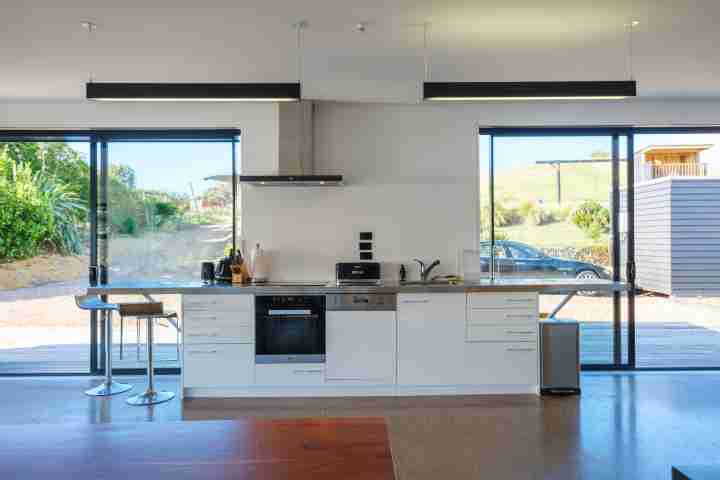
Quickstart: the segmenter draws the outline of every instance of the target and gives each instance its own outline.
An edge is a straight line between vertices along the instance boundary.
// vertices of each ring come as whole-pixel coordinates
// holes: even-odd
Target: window
[[[479,139],[479,237],[481,245],[481,270],[496,278],[533,279],[550,282],[562,279],[583,282],[622,276],[625,268],[620,243],[620,224],[628,224],[618,213],[620,186],[625,184],[629,167],[626,132],[597,129],[572,130],[514,129],[482,130]],[[581,292],[566,302],[567,292],[559,291],[540,296],[540,314],[549,314],[560,307],[556,317],[575,319],[581,323],[582,364],[610,368],[623,366],[629,362],[628,323],[623,323],[621,307],[631,308],[618,292]],[[495,241],[494,258],[488,261],[491,238]]]

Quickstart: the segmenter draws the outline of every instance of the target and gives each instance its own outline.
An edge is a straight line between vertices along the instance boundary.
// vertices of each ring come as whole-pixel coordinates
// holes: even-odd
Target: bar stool
[[[156,391],[154,384],[153,339],[154,322],[159,319],[165,319],[169,321],[175,320],[178,315],[174,312],[164,312],[162,302],[146,302],[148,303],[126,304],[118,304],[121,317],[128,317],[132,316],[147,320],[147,358],[148,386],[144,393],[138,394],[128,397],[126,401],[128,404],[137,406],[159,404],[170,400],[175,397],[175,393],[168,391]]]
[[[90,396],[107,396],[122,393],[132,389],[132,385],[114,382],[112,378],[112,313],[119,310],[119,305],[105,302],[97,295],[76,295],[75,300],[77,305],[80,309],[90,311],[102,312],[106,313],[105,322],[105,380],[102,384],[88,390],[84,393]]]

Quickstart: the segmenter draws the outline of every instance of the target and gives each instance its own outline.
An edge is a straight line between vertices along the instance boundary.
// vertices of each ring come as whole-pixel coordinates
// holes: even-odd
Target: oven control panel
[[[356,310],[391,311],[395,311],[397,307],[397,298],[396,294],[352,293],[344,293],[342,294],[331,294],[326,296],[326,306],[327,310],[341,311]]]

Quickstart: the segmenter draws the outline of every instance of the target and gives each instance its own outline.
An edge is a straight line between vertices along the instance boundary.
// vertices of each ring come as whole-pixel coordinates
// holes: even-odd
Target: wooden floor
[[[0,449],[0,478],[32,480],[67,480],[98,478],[113,480],[132,478],[162,480],[223,478],[268,480],[273,479],[317,480],[393,480],[394,471],[384,418],[316,418],[275,420],[248,419],[216,422],[178,422],[90,425],[27,425],[20,427],[0,427],[0,436],[13,440]]]
[[[99,380],[89,378],[0,378],[0,389],[3,393],[0,425],[58,424],[70,427],[98,423],[126,424],[241,419],[381,417],[386,419],[396,475],[399,480],[510,479],[662,480],[670,478],[671,465],[720,464],[720,372],[654,372],[650,373],[587,373],[582,376],[582,395],[561,397],[507,396],[311,399],[196,399],[182,402],[177,398],[168,403],[148,408],[125,405],[126,394],[108,399],[88,398],[81,392]],[[169,449],[159,442],[148,454],[159,461],[184,451],[182,445]],[[160,376],[161,388],[176,390],[178,379],[174,376]],[[142,376],[122,379],[142,387]],[[7,449],[12,442],[0,442],[0,449]]]

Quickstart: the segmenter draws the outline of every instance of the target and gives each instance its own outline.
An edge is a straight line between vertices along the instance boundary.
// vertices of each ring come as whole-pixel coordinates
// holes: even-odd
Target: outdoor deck
[[[90,364],[90,343],[82,344],[46,345],[26,348],[0,349],[0,374],[47,373],[88,373]],[[144,344],[140,347],[139,359],[135,344],[126,344],[123,359],[119,358],[119,345],[113,345],[113,368],[146,368]],[[155,361],[155,368],[174,368],[179,367],[178,354],[175,344],[160,343],[154,345]]]
[[[667,323],[639,323],[637,329],[637,366],[648,368],[695,368],[720,367],[720,331],[682,322]],[[89,371],[90,344],[64,344],[0,350],[0,374],[41,373],[81,373]],[[587,322],[581,324],[581,363],[586,364],[612,364],[612,325],[607,322]],[[119,344],[113,347],[114,368],[145,368],[145,345],[141,345],[139,358],[135,343],[127,343],[125,347],[124,359],[119,359]],[[163,343],[155,346],[156,367],[179,367],[178,356],[175,344]],[[627,330],[622,332],[622,359],[627,359]]]
[[[638,323],[636,331],[637,340],[636,355],[637,366],[641,368],[720,368],[720,332],[684,322],[676,323]],[[581,324],[581,363],[586,364],[607,364],[613,361],[611,348],[613,331],[610,323],[592,322]],[[622,341],[621,354],[624,362],[627,358],[627,329],[624,328],[621,337]]]

